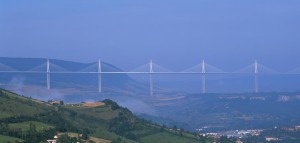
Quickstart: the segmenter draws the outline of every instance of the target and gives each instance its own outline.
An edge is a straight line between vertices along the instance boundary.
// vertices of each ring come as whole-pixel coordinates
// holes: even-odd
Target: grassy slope
[[[13,142],[17,141],[22,142],[23,140],[13,137],[8,136],[0,135],[0,142],[3,143],[9,142]]]
[[[111,141],[99,138],[94,137],[90,137],[90,141],[91,140],[97,143],[111,143]],[[68,133],[67,132],[68,136],[73,137],[77,137],[80,135],[77,133]]]
[[[99,120],[109,121],[114,118],[118,117],[118,115],[121,111],[122,113],[121,109],[112,110],[110,106],[105,106],[91,107],[87,107],[69,106],[64,106],[68,109],[78,111],[76,112],[80,115],[78,116],[91,116]],[[106,128],[107,124],[106,123],[102,124],[101,122],[94,123],[90,122],[88,124],[85,122],[80,124],[83,125],[87,126],[92,125],[92,126],[97,128],[95,128],[95,132],[92,135],[92,136],[100,138],[107,140],[114,140],[118,138],[120,138],[127,143],[137,143],[137,142],[126,138],[115,133],[107,130]]]
[[[160,142],[164,143],[165,141],[175,143],[188,143],[192,142],[193,143],[198,141],[192,136],[194,135],[188,134],[182,134],[184,135],[180,137],[178,133],[171,132],[164,130],[160,130],[160,126],[156,126],[152,124],[143,122],[141,122],[137,120],[134,124],[137,126],[134,130],[130,132],[139,137],[138,141],[137,142],[144,142],[146,143],[151,142]],[[101,120],[111,120],[119,116],[118,114],[120,113],[127,114],[124,116],[127,116],[130,120],[134,120],[132,114],[127,112],[125,109],[125,112],[122,108],[120,109],[112,110],[111,107],[107,106],[90,107],[83,107],[69,106],[66,108],[70,109],[75,110],[80,114],[85,115],[89,115]],[[100,124],[99,126],[98,124],[96,131],[92,135],[96,137],[98,137],[109,140],[115,139],[119,137],[127,142],[132,143],[136,143],[136,142],[136,141],[129,140],[114,133],[105,130],[105,124],[104,126]]]
[[[13,94],[13,93],[7,91],[3,91],[7,96],[0,97],[0,110],[1,114],[0,115],[0,120],[1,118],[5,118],[23,115],[26,116],[31,116],[37,114],[39,114],[45,112],[51,108],[50,106],[47,106],[38,101],[27,98]]]
[[[116,139],[119,137],[120,138],[124,141],[126,141],[126,143],[136,143],[138,142],[127,139],[124,137],[118,135],[114,133],[108,131],[102,127],[98,127],[96,130],[96,132],[94,132],[91,136],[97,137],[100,138],[107,140],[111,140]]]
[[[141,120],[134,117],[131,112],[123,108],[119,108],[113,109],[112,105],[107,105],[95,107],[87,107],[65,106],[54,106],[44,103],[40,101],[34,100],[14,94],[8,91],[2,91],[5,95],[0,96],[0,119],[2,118],[24,116],[29,116],[34,117],[39,114],[51,112],[55,112],[65,120],[64,122],[69,122],[75,127],[79,129],[88,129],[92,131],[90,135],[97,138],[108,140],[115,140],[118,138],[129,143],[146,142],[144,143],[153,142],[163,142],[181,143],[183,142],[188,143],[193,142],[197,142],[196,138],[189,135],[178,136],[180,134],[172,133],[166,130],[160,130],[160,126],[156,126],[150,123]],[[119,133],[117,133],[113,130],[108,129],[108,125],[115,125],[110,122],[116,120],[114,123],[119,123],[118,121],[126,120],[126,123],[132,127],[128,133],[135,135],[137,138],[133,140],[128,139]],[[34,123],[38,131],[45,129],[49,129],[54,127],[58,127],[58,125],[53,124],[41,121],[37,122],[29,121],[18,123],[9,124],[9,128],[22,128],[22,130],[28,130],[30,123]],[[123,117],[117,121],[116,119]]]
[[[162,142],[163,143],[175,143],[173,142],[180,143],[190,143],[195,142],[195,140],[181,137],[177,135],[175,135],[171,133],[163,132],[164,133],[151,134],[153,135],[146,136],[141,139],[142,142],[147,143],[152,143],[152,142],[157,140],[158,141]]]
[[[30,127],[30,124],[34,124],[36,126],[36,130],[39,132],[51,129],[52,128],[54,128],[54,126],[53,126],[39,122],[33,121],[29,121],[25,122],[15,123],[9,124],[9,128],[14,129],[21,129],[23,131],[28,131]]]

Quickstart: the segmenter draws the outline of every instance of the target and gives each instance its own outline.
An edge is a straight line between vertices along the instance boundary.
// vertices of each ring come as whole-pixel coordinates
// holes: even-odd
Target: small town
[[[236,142],[237,143],[242,143],[244,142],[240,140],[242,139],[250,137],[257,137],[261,135],[261,131],[262,132],[267,130],[259,129],[253,129],[249,130],[235,130],[219,132],[213,132],[201,133],[198,135],[205,137],[210,137],[215,139],[219,139],[222,137],[233,138],[237,139]],[[300,130],[300,125],[294,125],[296,126],[289,127],[285,127],[279,128],[276,126],[275,125],[274,130],[280,130],[284,131],[288,133],[292,133],[299,132]],[[274,136],[270,135],[271,136],[264,136],[264,141],[269,142],[280,141],[284,141],[284,140],[289,137],[284,136],[280,137],[273,135]],[[196,130],[199,131],[203,131],[201,130],[208,128],[206,127],[199,129]]]
[[[200,135],[208,137],[217,138],[221,138],[219,137],[225,136],[229,138],[243,138],[251,136],[259,136],[260,134],[263,130],[257,129],[253,130],[238,130],[230,131],[218,132],[202,133]]]

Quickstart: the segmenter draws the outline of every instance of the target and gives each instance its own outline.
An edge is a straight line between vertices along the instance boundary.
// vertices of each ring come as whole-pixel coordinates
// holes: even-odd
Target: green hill
[[[67,105],[51,104],[18,95],[9,91],[1,89],[0,94],[0,142],[23,142],[27,143],[44,142],[48,139],[52,139],[56,134],[60,134],[59,142],[77,141],[81,142],[85,140],[90,142],[107,143],[111,142],[112,143],[148,143],[152,142],[161,143],[185,143],[210,142],[210,139],[200,137],[195,134],[189,133],[175,127],[171,129],[164,126],[157,125],[145,120],[135,117],[128,109],[120,107],[118,104],[110,100],[106,100],[96,103],[84,103]]]

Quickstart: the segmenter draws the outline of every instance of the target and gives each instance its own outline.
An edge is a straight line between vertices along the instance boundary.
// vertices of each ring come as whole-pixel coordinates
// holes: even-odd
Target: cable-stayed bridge
[[[258,75],[277,74],[300,74],[300,67],[285,73],[281,73],[265,65],[260,64],[256,61],[252,64],[233,72],[227,72],[215,66],[206,63],[204,60],[199,64],[182,71],[173,71],[167,68],[157,64],[151,61],[150,62],[135,69],[128,71],[114,71],[116,70],[108,71],[102,71],[102,64],[100,60],[89,66],[79,70],[73,71],[75,70],[69,70],[52,62],[48,60],[43,63],[33,68],[26,70],[17,70],[7,65],[0,63],[0,73],[28,73],[45,74],[47,78],[47,89],[50,90],[51,88],[51,74],[98,74],[98,92],[101,93],[102,91],[102,75],[105,74],[145,74],[149,75],[149,83],[150,95],[153,96],[154,92],[153,74],[199,74],[202,79],[202,88],[201,86],[202,93],[206,93],[206,75],[213,74],[244,74],[253,75],[254,79],[254,90],[257,94],[259,92],[258,81]]]

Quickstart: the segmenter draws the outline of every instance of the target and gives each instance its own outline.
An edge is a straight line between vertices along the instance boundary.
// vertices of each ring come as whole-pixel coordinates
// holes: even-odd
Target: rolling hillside
[[[143,143],[157,142],[164,143],[193,143],[205,141],[209,141],[210,140],[176,128],[169,128],[152,123],[148,121],[137,118],[127,109],[122,107],[110,100],[105,100],[93,104],[89,103],[69,104],[67,105],[51,104],[18,95],[6,90],[1,89],[0,92],[0,142],[28,142],[32,143],[36,142],[45,141],[52,138],[56,133],[65,134],[71,137],[75,137],[79,134],[87,135],[89,137],[80,140],[90,140],[90,142],[108,143],[110,142],[114,143],[121,142],[134,143],[138,142]]]

